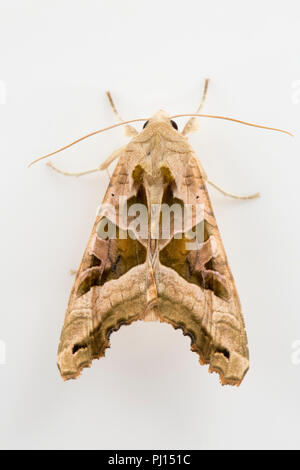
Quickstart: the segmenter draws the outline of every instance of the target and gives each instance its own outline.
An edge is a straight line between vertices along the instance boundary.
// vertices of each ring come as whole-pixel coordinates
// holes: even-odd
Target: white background
[[[0,366],[0,447],[5,448],[188,449],[299,448],[300,388],[300,346],[294,343],[300,340],[299,284],[300,60],[300,5],[298,1],[116,0],[105,1],[43,0],[0,0],[0,77],[3,92],[0,108],[1,246],[1,300],[0,339],[6,344],[6,363]],[[72,179],[54,173],[43,162],[28,169],[27,164],[36,157],[54,150],[89,132],[115,122],[104,91],[110,89],[123,117],[129,119],[151,115],[160,107],[171,113],[194,112],[198,105],[205,77],[212,78],[204,112],[225,115],[291,130],[295,137],[215,120],[200,120],[200,129],[190,140],[210,178],[228,191],[244,194],[261,191],[260,200],[238,201],[226,198],[211,188],[210,193],[225,246],[241,299],[247,328],[252,366],[240,388],[220,387],[217,374],[209,375],[206,366],[199,366],[198,356],[190,351],[190,339],[166,324],[137,322],[111,335],[111,349],[76,381],[62,382],[56,366],[56,352],[68,297],[73,280],[68,271],[78,266],[108,181],[106,173]],[[78,171],[98,166],[113,150],[127,142],[121,129],[115,129],[83,142],[52,159],[61,170]],[[179,119],[180,128],[186,119]]]

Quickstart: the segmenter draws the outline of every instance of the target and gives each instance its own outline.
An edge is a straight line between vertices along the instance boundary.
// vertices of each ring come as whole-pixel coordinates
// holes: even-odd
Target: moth
[[[108,97],[114,111],[120,122],[109,128],[124,124],[131,139],[127,145],[113,153],[99,168],[78,174],[66,173],[49,164],[60,173],[76,176],[105,169],[114,159],[118,160],[111,178],[75,279],[66,312],[58,350],[58,368],[64,380],[77,378],[84,367],[90,367],[93,359],[102,357],[109,346],[109,336],[123,325],[128,325],[137,320],[166,322],[190,337],[192,350],[199,355],[200,363],[209,365],[209,372],[218,372],[221,384],[239,385],[249,369],[249,355],[245,327],[239,298],[225,252],[206,186],[207,181],[228,196],[239,197],[226,192],[209,181],[200,162],[185,135],[197,128],[196,116],[215,117],[250,124],[235,119],[199,114],[204,101],[208,84],[206,79],[201,105],[180,133],[173,118],[183,115],[171,116],[160,110],[146,121],[140,133],[128,124],[138,120],[122,121],[108,92]],[[134,207],[145,208],[144,230],[139,230],[131,211]],[[188,208],[189,216],[182,218],[170,210],[175,205],[181,209]],[[169,209],[169,230],[164,228],[163,211]],[[255,194],[241,198],[249,199],[259,196]],[[121,214],[126,205],[126,218]],[[61,149],[39,159],[58,153]]]

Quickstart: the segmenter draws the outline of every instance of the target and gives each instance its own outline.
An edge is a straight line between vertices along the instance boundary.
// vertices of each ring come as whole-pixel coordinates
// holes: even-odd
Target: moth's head
[[[178,130],[178,127],[175,121],[171,120],[168,114],[163,110],[159,110],[147,121],[146,121],[143,127],[144,128],[150,124],[154,123],[161,122],[165,123],[169,125],[176,130]]]

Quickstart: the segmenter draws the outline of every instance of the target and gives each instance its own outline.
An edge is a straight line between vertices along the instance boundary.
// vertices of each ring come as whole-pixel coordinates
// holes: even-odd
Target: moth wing
[[[126,231],[128,227],[123,226],[123,236],[118,225],[119,218],[118,205],[119,196],[123,196],[126,201],[136,197],[136,191],[130,175],[133,167],[130,163],[130,156],[123,154],[120,159],[113,174],[99,213],[97,217],[73,285],[66,312],[58,350],[58,367],[63,379],[76,378],[84,367],[89,367],[93,359],[103,356],[106,348],[109,347],[109,337],[112,331],[119,329],[122,324],[128,324],[141,317],[145,308],[146,296],[145,278],[146,266],[146,250],[142,242],[133,238]],[[107,225],[108,229],[114,232],[105,240],[100,229],[103,225]],[[133,155],[132,161],[138,161],[138,155]],[[117,281],[122,275],[122,283]]]
[[[168,164],[171,172],[176,168],[175,174],[179,175],[173,184],[172,197],[186,204],[201,204],[203,208],[200,218],[195,213],[190,220],[190,225],[186,227],[181,239],[177,239],[173,232],[173,238],[162,245],[159,257],[160,261],[160,270],[158,278],[159,309],[161,320],[171,323],[174,327],[183,329],[184,333],[191,337],[191,349],[199,354],[201,363],[210,365],[210,371],[215,371],[219,373],[222,384],[239,385],[247,371],[249,367],[249,358],[245,328],[238,295],[211,205],[204,178],[197,161],[193,155],[189,156],[188,163],[183,160],[181,155],[173,155]],[[191,227],[195,234],[192,239],[188,237]]]

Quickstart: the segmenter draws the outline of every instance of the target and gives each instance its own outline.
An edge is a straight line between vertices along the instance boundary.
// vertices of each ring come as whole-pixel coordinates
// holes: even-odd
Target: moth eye
[[[172,126],[175,130],[178,130],[178,127],[176,122],[172,120],[170,122]]]
[[[148,125],[149,121],[146,121],[143,126],[143,129]]]

